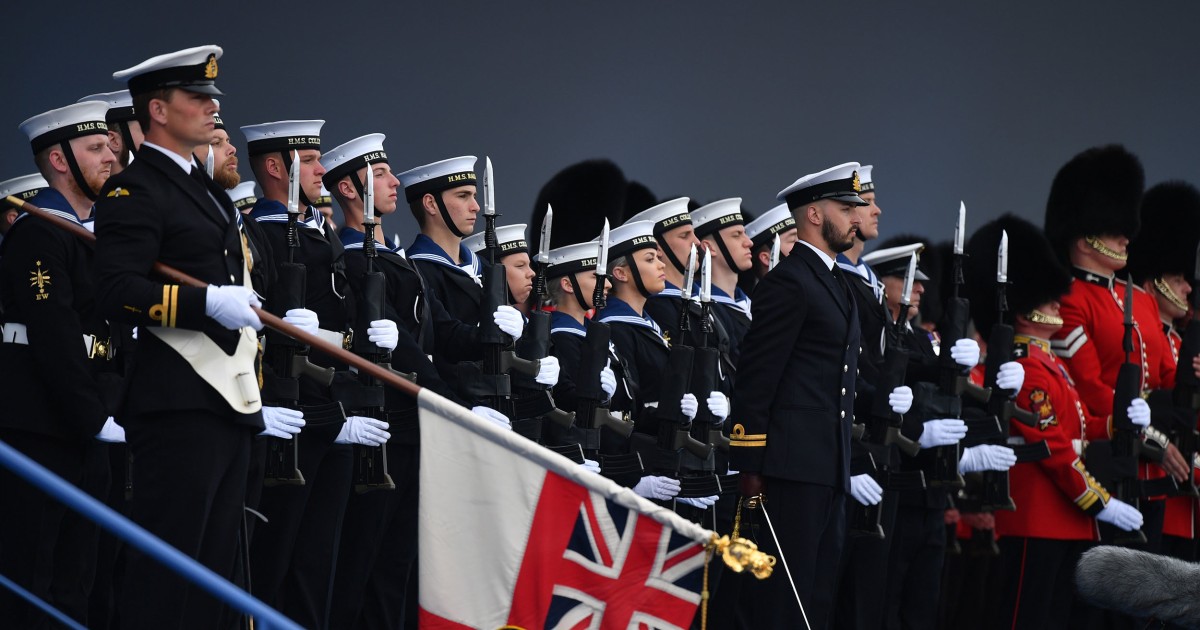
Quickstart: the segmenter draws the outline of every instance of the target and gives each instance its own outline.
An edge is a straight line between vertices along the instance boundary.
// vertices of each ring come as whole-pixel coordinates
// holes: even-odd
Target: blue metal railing
[[[303,630],[299,625],[223,578],[209,569],[38,464],[4,442],[0,440],[0,464],[66,506],[98,524],[128,544],[160,562],[194,584],[241,612],[254,617],[257,630]],[[46,604],[35,597],[31,602],[46,610]],[[16,585],[5,579],[0,584],[11,587]]]

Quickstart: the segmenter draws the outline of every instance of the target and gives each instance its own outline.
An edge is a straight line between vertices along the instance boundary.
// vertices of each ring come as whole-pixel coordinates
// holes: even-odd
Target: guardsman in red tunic
[[[1009,442],[1015,444],[1045,441],[1051,456],[1036,462],[1020,463],[1010,469],[1010,491],[1017,511],[997,511],[994,516],[1001,554],[1004,582],[997,628],[1065,628],[1072,608],[1074,566],[1080,554],[1098,539],[1097,518],[1127,531],[1141,527],[1142,515],[1133,507],[1116,499],[1089,474],[1079,454],[1087,440],[1108,438],[1108,420],[1089,411],[1063,363],[1051,352],[1049,339],[1062,325],[1058,301],[1071,285],[1070,275],[1057,263],[1046,240],[1035,226],[1010,214],[981,227],[968,244],[972,315],[980,334],[987,338],[997,323],[996,252],[1003,231],[1008,234],[1011,250],[1022,254],[1010,258],[1007,299],[1016,335],[1014,355],[1024,368],[1026,377],[1015,402],[1037,416],[1037,427],[1011,422]],[[1138,398],[1129,408],[1130,417],[1148,424],[1149,406]]]
[[[1059,170],[1052,185],[1046,212],[1045,232],[1061,262],[1068,265],[1074,278],[1069,293],[1062,298],[1061,316],[1065,323],[1053,336],[1052,349],[1066,365],[1087,408],[1101,416],[1111,416],[1117,372],[1125,359],[1123,344],[1124,283],[1115,276],[1126,267],[1128,242],[1139,230],[1138,209],[1141,200],[1144,178],[1140,160],[1119,145],[1110,145],[1081,152]],[[1132,360],[1141,365],[1141,391],[1145,395],[1156,389],[1173,387],[1175,371],[1162,359],[1167,350],[1155,304],[1143,293],[1135,293]],[[1175,447],[1170,444],[1161,466],[1143,461],[1139,466],[1140,479],[1162,478],[1164,470],[1182,481],[1190,470]],[[1139,502],[1146,519],[1147,550],[1156,550],[1161,535],[1164,506],[1161,495],[1157,500]],[[1161,445],[1166,442],[1164,434],[1152,428],[1145,431],[1146,438]]]
[[[1183,341],[1173,322],[1188,315],[1188,300],[1196,264],[1195,252],[1200,236],[1200,191],[1186,182],[1172,181],[1156,185],[1144,194],[1141,209],[1142,230],[1130,246],[1129,270],[1145,296],[1157,305],[1165,350],[1161,355],[1173,368],[1179,362]],[[1177,495],[1166,499],[1163,532],[1162,553],[1190,561],[1196,558],[1196,533],[1199,502],[1194,496]],[[1176,408],[1169,391],[1148,399],[1154,410],[1154,420],[1161,430],[1178,436],[1178,432],[1196,430],[1197,410],[1189,406]]]

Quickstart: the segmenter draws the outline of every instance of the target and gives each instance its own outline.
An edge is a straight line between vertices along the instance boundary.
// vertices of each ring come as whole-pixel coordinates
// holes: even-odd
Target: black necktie
[[[190,175],[195,181],[199,183],[202,188],[207,192],[207,187],[205,175],[203,171],[199,167],[193,166],[190,171]]]
[[[835,279],[835,281],[842,289],[847,302],[846,303],[847,309],[849,309],[854,298],[845,276],[840,266],[835,263],[831,270],[831,272]]]

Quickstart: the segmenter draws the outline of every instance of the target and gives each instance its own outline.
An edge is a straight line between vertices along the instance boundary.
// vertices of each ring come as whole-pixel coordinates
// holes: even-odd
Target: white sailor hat
[[[697,237],[703,238],[729,226],[744,225],[744,219],[741,213],[741,197],[718,200],[703,206],[691,212],[692,223]]]
[[[594,270],[598,262],[599,250],[599,239],[553,249],[548,252],[549,260],[549,265],[544,274],[549,278],[561,277],[583,271]]]
[[[222,47],[214,45],[206,45],[164,54],[153,57],[133,67],[113,73],[113,79],[126,81],[131,94],[136,95],[163,88],[181,88],[188,91],[212,95],[220,95],[224,94],[214,85],[218,72],[217,60],[223,53]]]
[[[227,129],[220,114],[220,101],[214,97],[213,102],[217,107],[217,111],[214,114],[214,129]]]
[[[318,198],[314,201],[313,206],[320,207],[331,206],[333,201],[330,191],[322,184]]]
[[[694,219],[688,211],[689,197],[681,197],[661,203],[639,213],[630,218],[628,222],[639,221],[651,221],[654,225],[654,234],[659,237],[667,231],[686,225],[692,225]]]
[[[805,175],[778,193],[777,197],[778,201],[786,201],[789,208],[793,209],[810,202],[827,199],[846,202],[856,205],[869,205],[857,195],[861,190],[858,172],[860,165],[856,162],[848,162],[816,173]]]
[[[496,237],[500,256],[504,257],[515,253],[528,253],[528,244],[525,236],[526,224],[514,224],[496,227]],[[485,241],[486,232],[480,232],[464,239],[461,244],[477,254],[483,252],[486,246]]]
[[[411,203],[427,194],[467,185],[476,185],[477,177],[474,169],[477,158],[473,156],[460,156],[417,167],[396,175],[404,188],[406,201]]]
[[[386,135],[381,133],[372,133],[351,140],[328,151],[323,153],[320,161],[326,172],[322,179],[324,186],[333,188],[339,180],[367,165],[389,161],[383,145]]]
[[[52,145],[78,137],[96,134],[107,134],[107,125],[104,118],[108,107],[105,102],[88,101],[65,106],[31,117],[20,124],[18,129],[29,138],[34,155]]]
[[[916,253],[918,257],[918,266],[914,278],[920,281],[929,281],[930,279],[919,267],[919,256],[924,247],[923,242],[910,244],[877,250],[863,256],[862,260],[871,266],[877,275],[881,277],[888,276],[898,276],[902,277],[906,274],[911,256]]]
[[[248,154],[252,156],[276,152],[285,152],[289,154],[294,150],[320,150],[321,141],[320,132],[325,120],[286,120],[245,126],[240,128],[246,139]]]
[[[858,171],[860,186],[860,192],[864,193],[869,192],[873,192],[875,188],[872,177],[873,165],[863,165],[859,167]]]
[[[133,103],[131,93],[127,89],[112,92],[92,94],[79,99],[77,103],[90,102],[94,101],[106,103],[107,109],[105,120],[108,124],[131,121],[135,118]]]
[[[654,234],[654,223],[647,221],[630,221],[610,231],[609,262],[611,268],[612,261],[644,248],[657,248],[657,243]]]
[[[6,207],[8,203],[3,203],[6,197],[13,196],[23,201],[29,200],[35,196],[42,190],[49,187],[48,183],[40,173],[33,173],[0,182],[0,208]]]
[[[796,223],[793,215],[786,203],[776,206],[745,226],[746,234],[752,241],[754,248],[771,242],[777,234],[783,233],[796,228]]]
[[[242,211],[246,207],[254,205],[257,201],[255,194],[255,189],[256,183],[252,180],[243,180],[233,188],[226,191],[228,196],[233,202],[238,211]]]

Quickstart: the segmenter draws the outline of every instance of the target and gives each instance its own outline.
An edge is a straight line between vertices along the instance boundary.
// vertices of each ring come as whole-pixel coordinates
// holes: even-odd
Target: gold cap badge
[[[215,54],[210,54],[207,62],[205,66],[205,73],[204,75],[206,79],[216,79],[218,72],[218,67]]]

